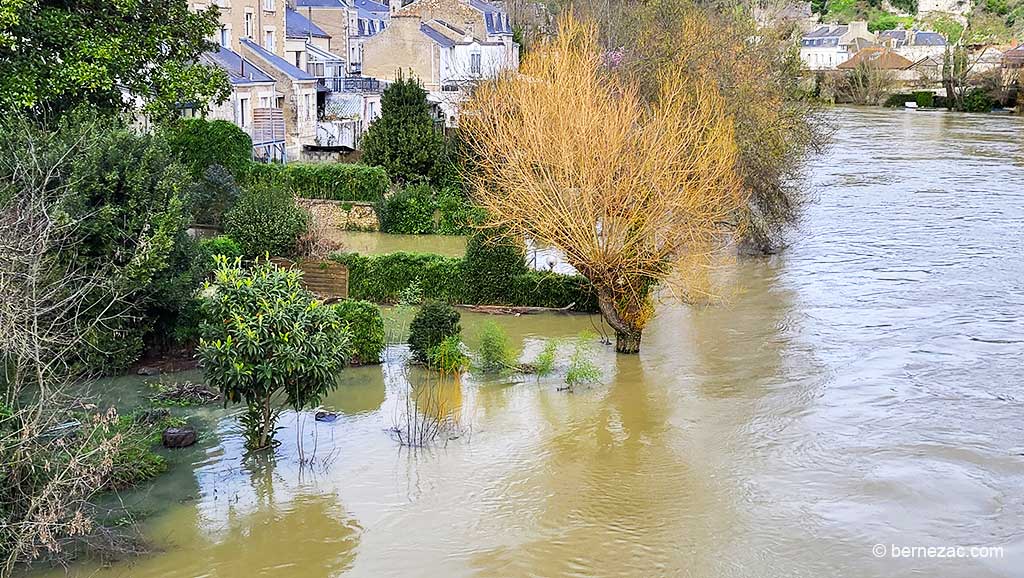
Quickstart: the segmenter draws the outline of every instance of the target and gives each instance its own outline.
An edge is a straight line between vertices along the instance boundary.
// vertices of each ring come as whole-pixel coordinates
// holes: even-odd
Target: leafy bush
[[[461,269],[462,259],[427,253],[396,252],[388,254],[369,256],[352,253],[340,253],[333,256],[335,260],[347,266],[349,277],[349,297],[355,299],[361,299],[379,303],[394,303],[402,301],[402,294],[415,285],[420,300],[424,297],[434,300],[457,303],[462,302],[464,294]]]
[[[453,307],[445,303],[432,301],[424,304],[417,313],[410,324],[408,342],[414,359],[423,363],[428,363],[428,352],[449,337],[459,335],[461,331],[459,312]]]
[[[903,93],[905,94],[892,94],[885,100],[884,105],[886,107],[903,107],[906,102],[916,102],[915,95]]]
[[[576,338],[574,349],[565,378],[566,385],[570,388],[580,384],[595,383],[601,380],[603,374],[592,359],[593,353],[590,343],[595,337],[588,333],[583,333]]]
[[[189,198],[189,203],[194,223],[213,225],[221,225],[224,213],[237,202],[239,195],[239,189],[234,178],[226,168],[220,165],[210,165],[204,172],[201,180],[195,185]]]
[[[544,347],[534,363],[534,372],[539,377],[543,377],[551,374],[554,370],[554,364],[556,360],[559,341],[554,339],[545,341]]]
[[[464,268],[467,300],[472,303],[511,304],[517,300],[510,294],[509,280],[527,272],[525,247],[521,241],[516,241],[493,229],[479,230],[468,239],[464,263]]]
[[[417,184],[407,186],[390,197],[379,200],[375,205],[381,232],[393,234],[430,234],[435,232],[435,212],[437,208],[433,190],[428,184]]]
[[[164,128],[163,133],[173,152],[181,163],[187,167],[196,178],[202,176],[210,166],[218,165],[223,167],[236,177],[243,175],[252,161],[252,141],[248,134],[232,122],[221,120],[210,121],[196,118],[178,120]]]
[[[467,274],[467,260],[434,254],[397,252],[388,254],[367,256],[354,253],[336,253],[332,258],[348,267],[350,298],[367,300],[376,303],[400,303],[403,292],[414,285],[422,298],[458,304],[462,303],[563,308],[573,304],[573,311],[597,312],[596,295],[587,279],[581,276],[527,270],[510,277],[502,266],[494,267],[479,254],[478,268],[475,275]],[[478,281],[488,294],[478,289],[470,292],[469,284]]]
[[[926,108],[930,108],[934,106],[934,93],[927,91],[917,91],[913,93],[914,100],[919,107]]]
[[[296,253],[298,239],[307,229],[309,218],[307,213],[296,205],[294,197],[289,193],[273,186],[262,184],[249,186],[242,194],[237,204],[225,216],[224,231],[239,244],[244,256],[251,258],[261,257],[267,254],[274,256],[291,256]]]
[[[106,482],[106,489],[123,489],[153,478],[167,470],[166,458],[154,452],[153,448],[161,443],[161,433],[164,428],[178,425],[181,420],[168,417],[156,423],[141,423],[132,415],[118,417],[104,433],[107,438],[119,436],[121,442],[112,456],[112,465],[110,476]]]
[[[458,333],[445,338],[437,345],[429,349],[427,353],[427,366],[444,374],[462,373],[469,365],[469,358],[466,354]]]
[[[472,223],[483,219],[481,209],[474,207],[457,189],[451,188],[436,190],[423,183],[408,186],[391,196],[380,200],[375,205],[381,232],[395,234],[424,234],[465,235],[472,232]]]
[[[390,181],[387,173],[383,168],[361,164],[337,163],[309,163],[263,164],[252,163],[247,176],[247,182],[268,184],[281,189],[297,197],[352,202],[375,202],[384,197],[390,185]]]
[[[351,335],[353,364],[371,364],[380,363],[382,353],[386,346],[384,321],[379,307],[367,301],[351,300],[344,300],[334,306],[340,320],[347,325]]]
[[[362,160],[369,165],[384,167],[391,178],[401,182],[409,182],[431,177],[437,170],[436,165],[444,156],[444,138],[431,115],[426,92],[416,78],[403,78],[400,74],[396,81],[392,82],[383,93],[381,99],[381,116],[373,122],[362,140]]]
[[[197,243],[197,259],[209,264],[210,272],[214,267],[214,256],[219,255],[223,255],[228,258],[229,262],[233,262],[237,258],[242,257],[242,251],[240,246],[230,237],[226,235],[221,235],[215,237],[200,239]]]
[[[965,97],[963,103],[963,112],[990,112],[995,102],[984,89],[976,88],[970,91]]]
[[[483,372],[497,372],[511,368],[515,365],[515,354],[510,344],[507,333],[495,321],[487,321],[481,326],[479,334],[479,358],[478,365]]]
[[[283,404],[297,411],[319,403],[323,395],[337,387],[336,374],[341,370],[350,354],[351,335],[333,307],[325,306],[301,285],[301,273],[292,269],[285,270],[265,262],[248,269],[241,268],[237,261],[230,265],[224,257],[219,257],[212,294],[203,300],[204,334],[197,351],[207,383],[222,392],[225,404],[244,402],[248,407],[242,419],[247,449],[258,450],[276,445],[274,439],[275,425],[283,407],[275,404],[274,399],[283,398]]]

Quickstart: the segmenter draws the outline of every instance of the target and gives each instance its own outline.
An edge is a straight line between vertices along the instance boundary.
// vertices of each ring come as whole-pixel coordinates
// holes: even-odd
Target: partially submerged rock
[[[172,449],[182,448],[190,446],[196,443],[197,439],[196,431],[190,427],[172,427],[164,430],[162,436],[162,442],[164,447]]]

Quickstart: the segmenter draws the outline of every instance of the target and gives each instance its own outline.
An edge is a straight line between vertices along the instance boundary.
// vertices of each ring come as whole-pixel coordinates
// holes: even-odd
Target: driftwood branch
[[[571,309],[577,304],[574,302],[562,308],[555,308],[528,306],[481,305],[462,304],[456,306],[467,310],[471,312],[493,315],[526,315],[542,313],[560,313],[567,314],[582,313]]]

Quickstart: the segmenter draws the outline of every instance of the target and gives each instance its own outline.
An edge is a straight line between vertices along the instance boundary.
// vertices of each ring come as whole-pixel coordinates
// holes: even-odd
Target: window
[[[248,97],[240,97],[239,102],[239,118],[237,124],[243,128],[249,127],[249,119],[250,105]]]
[[[270,101],[270,97],[266,96],[261,96],[259,101],[261,109],[262,108],[266,108],[270,107],[271,102]]]
[[[482,67],[482,63],[481,54],[477,53],[471,54],[470,67],[471,74],[480,75]]]
[[[263,9],[266,11],[274,11],[275,9],[274,0],[263,0]]]
[[[304,95],[304,112],[305,120],[311,120],[311,111],[312,107],[311,100],[311,95],[308,93]]]
[[[271,52],[275,52],[275,35],[273,30],[267,29],[264,33],[264,48]]]
[[[231,42],[230,29],[227,25],[222,25],[220,31],[220,45],[225,48],[230,48]]]
[[[244,16],[244,33],[245,37],[249,38],[253,38],[254,32],[254,15],[251,10],[247,9]]]

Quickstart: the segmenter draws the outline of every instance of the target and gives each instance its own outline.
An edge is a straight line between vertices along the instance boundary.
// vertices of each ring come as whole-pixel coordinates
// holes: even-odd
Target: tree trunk
[[[642,329],[633,327],[622,318],[615,306],[614,298],[609,290],[596,287],[599,307],[605,320],[616,333],[616,353],[637,354],[640,350]]]
[[[616,353],[635,354],[639,353],[642,331],[628,332],[620,332],[616,331]]]

